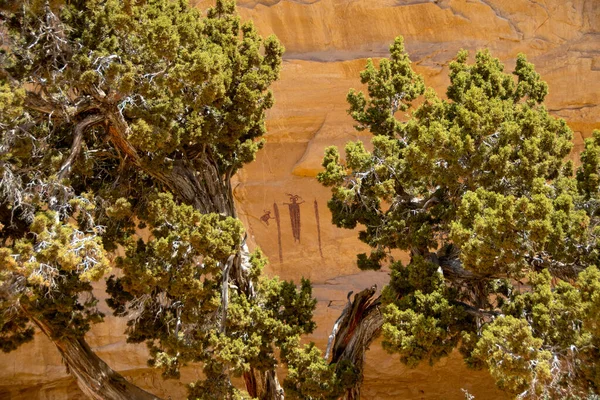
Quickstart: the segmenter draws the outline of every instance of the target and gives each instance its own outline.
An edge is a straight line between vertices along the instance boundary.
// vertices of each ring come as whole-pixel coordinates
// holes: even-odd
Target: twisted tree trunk
[[[347,400],[360,400],[360,391],[363,380],[363,366],[366,351],[374,340],[379,336],[383,323],[383,316],[379,309],[381,302],[381,296],[375,297],[377,287],[374,286],[363,290],[355,295],[353,301],[349,300],[353,292],[348,292],[348,303],[333,327],[328,343],[325,358],[336,364],[336,373],[349,365],[354,367],[358,377],[352,386],[348,388],[340,399]],[[463,302],[455,301],[467,313],[483,320],[489,320],[499,313],[485,309],[487,297],[483,290],[479,289],[483,282],[492,278],[488,276],[479,275],[464,268],[454,248],[450,247],[436,254],[424,250],[417,254],[425,256],[431,262],[439,266],[439,270],[446,280],[458,284],[462,284],[472,288],[472,305]]]
[[[346,400],[360,400],[360,391],[363,379],[363,366],[366,351],[370,345],[380,334],[383,323],[383,318],[379,309],[380,297],[375,297],[376,285],[356,294],[353,301],[350,301],[351,291],[348,295],[348,303],[335,324],[327,346],[326,359],[331,355],[331,363],[335,363],[338,370],[349,364],[354,367],[358,377],[352,386],[347,389],[342,398]]]
[[[284,391],[279,382],[275,371],[271,370],[263,372],[251,368],[250,370],[242,375],[249,395],[253,398],[257,398],[261,400],[284,400]]]
[[[32,318],[35,323],[53,342],[61,355],[70,374],[76,378],[79,388],[90,398],[96,400],[161,400],[126,380],[123,376],[116,372],[94,353],[83,338],[75,339],[66,339],[58,337],[56,329],[44,321]]]

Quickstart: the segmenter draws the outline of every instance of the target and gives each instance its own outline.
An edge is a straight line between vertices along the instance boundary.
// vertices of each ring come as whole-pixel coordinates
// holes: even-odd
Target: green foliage
[[[529,389],[531,395],[540,395],[546,386],[550,384],[552,378],[550,368],[551,353],[547,351],[538,351],[542,344],[542,340],[533,336],[531,328],[527,321],[508,316],[497,319],[485,328],[474,352],[475,357],[481,356],[488,365],[490,372],[500,388],[518,394]]]
[[[205,374],[207,374],[207,379],[200,382],[196,382],[189,385],[189,392],[188,399],[193,400],[207,400],[220,399],[245,400],[249,398],[249,397],[232,386],[227,384],[227,377],[221,373],[211,372],[205,370]]]
[[[593,266],[580,273],[577,281],[573,284],[562,281],[553,286],[551,274],[546,270],[530,276],[532,290],[524,293],[515,293],[503,308],[506,317],[499,318],[485,328],[472,356],[486,362],[499,386],[516,394],[524,392],[531,397],[551,397],[583,396],[590,390],[598,390],[598,332],[596,328],[597,313],[595,309],[600,277],[597,267]]]
[[[244,243],[244,227],[236,216],[230,179],[239,168],[253,160],[265,130],[265,113],[275,102],[269,87],[279,76],[283,48],[274,36],[262,39],[251,22],[241,22],[233,0],[219,0],[203,15],[184,0],[77,0],[52,2],[26,1],[20,8],[0,8],[8,40],[0,52],[0,274],[0,336],[3,351],[13,350],[33,336],[32,321],[47,325],[61,338],[82,340],[92,324],[102,321],[90,283],[102,279],[114,264],[121,270],[107,280],[108,302],[116,315],[126,317],[129,342],[145,342],[150,350],[150,365],[161,368],[165,378],[179,378],[181,367],[192,362],[202,362],[206,379],[190,385],[190,398],[240,398],[246,395],[232,386],[230,377],[257,371],[261,373],[278,367],[278,354],[290,350],[289,339],[314,331],[312,316],[315,306],[309,281],[296,284],[260,277],[267,260],[259,250],[250,256]]]
[[[176,203],[171,195],[162,193],[149,200],[146,212],[138,215],[152,234],[146,242],[132,235],[123,257],[117,258],[117,265],[122,269],[124,277],[108,279],[109,304],[117,315],[136,315],[128,321],[128,340],[135,343],[147,342],[151,353],[150,365],[161,368],[165,378],[179,378],[180,368],[191,362],[203,362],[206,380],[193,383],[191,398],[221,398],[234,395],[235,390],[226,383],[211,382],[216,379],[225,379],[229,375],[239,376],[251,370],[266,371],[278,365],[274,349],[283,347],[289,337],[313,332],[315,325],[311,317],[317,302],[313,299],[310,282],[303,280],[299,289],[293,283],[260,277],[260,272],[265,262],[259,250],[250,257],[253,272],[249,274],[257,293],[251,299],[245,294],[230,289],[226,323],[223,331],[218,327],[222,309],[221,288],[223,273],[220,261],[236,254],[243,228],[239,220],[214,214],[201,214],[190,206]]]
[[[384,348],[400,354],[401,361],[412,367],[424,360],[434,362],[458,347],[471,368],[487,367],[500,387],[522,397],[581,397],[597,390],[596,290],[600,277],[594,265],[598,262],[598,220],[599,132],[587,141],[575,179],[571,162],[564,161],[572,147],[572,133],[563,119],[553,118],[542,104],[549,88],[525,57],[519,54],[513,74],[505,73],[503,64],[486,50],[477,52],[472,64],[466,51],[461,51],[450,64],[447,99],[440,99],[432,89],[424,90],[421,78],[411,68],[399,38],[377,68],[370,60],[360,77],[368,93],[351,90],[348,96],[349,110],[358,130],[368,130],[373,134],[371,151],[360,142],[347,143],[343,162],[336,148],[327,148],[319,181],[333,190],[329,206],[336,226],[352,229],[360,225],[359,239],[372,247],[372,254],[358,254],[358,267],[371,270],[391,261],[392,277],[382,296]],[[393,248],[410,252],[410,261],[405,267],[392,259]],[[422,101],[408,116],[397,115],[397,111],[408,111],[412,101],[422,94]]]
[[[57,212],[41,211],[36,214],[29,229],[30,236],[14,240],[11,247],[0,247],[0,263],[2,267],[0,274],[0,282],[7,292],[0,300],[3,312],[0,321],[2,325],[0,332],[4,351],[11,351],[34,337],[30,318],[50,321],[61,329],[55,334],[62,338],[78,338],[87,332],[92,324],[102,321],[103,315],[96,309],[97,301],[90,293],[91,289],[90,283],[98,280],[109,270],[110,266],[97,231],[92,229],[86,232],[79,230],[77,224],[60,222]]]
[[[585,140],[585,150],[581,155],[582,166],[577,173],[577,181],[579,190],[586,196],[586,199],[590,200],[597,197],[598,189],[600,186],[598,172],[600,164],[600,130],[595,130],[592,135],[592,137]]]
[[[450,288],[446,288],[442,274],[438,270],[437,266],[420,257],[415,257],[409,265],[405,267],[398,262],[392,265],[392,274],[390,283],[384,290],[383,299],[386,306],[382,311],[385,323],[382,330],[383,340],[383,347],[390,352],[399,353],[401,361],[410,367],[416,367],[421,361],[425,360],[432,364],[443,356],[447,356],[457,345],[462,329],[468,329],[469,318],[462,309],[453,304],[454,294]]]
[[[300,348],[299,339],[295,337],[290,339],[286,347],[290,349],[285,353],[285,358],[288,365],[288,374],[284,382],[284,386],[286,390],[286,395],[293,399],[333,400],[337,399],[342,395],[344,388],[354,383],[358,377],[352,365],[345,365],[340,368],[335,364],[330,364],[324,359],[320,350],[312,342]]]
[[[422,77],[412,71],[410,59],[405,51],[403,37],[398,37],[390,47],[390,58],[381,60],[377,69],[369,58],[365,70],[360,73],[361,83],[368,85],[368,99],[362,92],[351,89],[347,97],[350,108],[348,112],[357,123],[356,128],[360,131],[367,129],[376,135],[387,135],[393,137],[401,130],[401,124],[395,118],[396,111],[405,111],[409,108],[412,101],[422,94],[425,88]]]
[[[456,218],[451,224],[450,237],[456,245],[461,247],[461,259],[465,267],[484,274],[499,274],[504,273],[517,278],[526,269],[530,260],[529,255],[544,252],[554,254],[557,260],[571,257],[572,242],[579,243],[585,239],[589,223],[589,219],[584,210],[577,209],[574,203],[578,197],[573,180],[563,179],[553,187],[548,185],[541,179],[534,181],[530,196],[517,197],[485,190],[480,188],[473,192],[464,193]]]
[[[534,393],[541,393],[550,397],[562,397],[572,395],[583,396],[588,390],[598,390],[598,331],[596,330],[598,289],[600,288],[600,274],[595,266],[591,266],[579,274],[577,281],[572,283],[561,281],[553,285],[551,274],[547,271],[529,276],[532,287],[531,292],[515,293],[511,301],[506,303],[503,308],[506,314],[522,320],[520,324],[528,323],[527,327],[535,339],[537,344],[528,348],[529,354],[536,359],[549,359],[540,365],[547,371],[540,371],[547,376],[543,379],[530,376],[527,380],[515,377],[511,384],[513,390],[524,390],[526,385],[532,386],[529,390]],[[489,347],[498,341],[506,341],[508,336],[514,336],[514,331],[509,330],[501,334],[501,329],[487,340],[488,352],[482,351],[483,342],[478,343],[479,350],[473,353],[487,359],[490,364]],[[521,372],[512,374],[500,371],[496,379],[507,380],[503,375],[526,375],[537,374],[538,365],[531,361],[528,365],[521,365]],[[490,329],[495,329],[498,320],[492,324]],[[513,351],[513,357],[523,352]]]
[[[479,52],[473,67],[466,64],[466,53],[460,53],[451,66],[449,96],[452,101],[441,101],[431,90],[426,93],[424,102],[407,122],[396,121],[397,129],[384,134],[374,128],[370,128],[374,135],[372,152],[367,152],[361,143],[347,144],[346,149],[346,165],[342,166],[331,149],[324,161],[325,172],[319,175],[320,182],[333,187],[333,196],[330,202],[334,224],[352,229],[357,223],[365,226],[360,239],[376,248],[383,246],[407,250],[415,246],[424,249],[438,246],[438,238],[446,234],[465,193],[479,189],[491,191],[503,196],[529,196],[536,178],[553,179],[562,172],[564,158],[571,148],[571,132],[563,121],[552,118],[536,101],[543,99],[542,95],[527,97],[523,103],[514,103],[530,93],[516,88],[540,85],[537,75],[520,71],[517,85],[502,70],[503,66],[486,52]],[[375,91],[369,95],[379,102],[390,96]],[[352,102],[349,112],[353,115],[355,106]],[[413,98],[400,92],[398,97]],[[412,72],[404,72],[414,80]]]
[[[52,93],[57,102],[73,105],[64,90],[74,86],[111,97],[112,104],[125,114],[130,123],[129,142],[140,151],[149,153],[146,162],[158,164],[164,168],[174,164],[173,153],[178,152],[192,156],[208,147],[221,165],[222,172],[233,171],[252,160],[261,143],[253,141],[265,132],[264,113],[274,102],[268,87],[278,77],[283,49],[274,37],[262,40],[251,23],[241,23],[232,2],[219,0],[204,20],[198,10],[189,8],[186,1],[157,0],[137,2],[79,0],[60,7],[61,32],[77,44],[77,48],[55,55],[57,60],[48,60],[42,39],[27,47],[14,47],[12,57],[16,62],[7,70],[14,77],[32,74],[31,65],[38,65],[40,75],[46,78],[52,75]],[[26,31],[36,29],[34,8],[22,16],[14,16],[11,22]],[[56,74],[55,67],[61,67],[60,72]],[[15,40],[28,40],[20,36]]]

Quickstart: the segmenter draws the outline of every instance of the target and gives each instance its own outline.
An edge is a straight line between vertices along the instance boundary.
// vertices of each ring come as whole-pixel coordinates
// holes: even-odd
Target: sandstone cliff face
[[[319,170],[324,147],[358,139],[368,140],[367,136],[358,136],[345,112],[345,97],[349,88],[360,86],[358,75],[367,58],[385,56],[389,45],[397,35],[402,34],[417,71],[424,75],[426,84],[443,93],[447,84],[448,63],[460,48],[471,50],[486,47],[503,60],[510,71],[517,53],[525,52],[551,88],[546,105],[554,115],[565,118],[575,132],[575,154],[581,150],[584,138],[595,128],[600,128],[600,0],[237,0],[243,18],[254,20],[262,35],[275,33],[287,48],[281,79],[274,87],[276,105],[268,114],[267,144],[256,160],[237,177],[235,191],[240,215],[246,223],[252,243],[261,247],[272,262],[266,273],[297,281],[303,276],[312,279],[319,302],[316,314],[318,327],[311,339],[324,349],[332,325],[344,306],[349,290],[357,291],[376,283],[381,288],[388,278],[386,271],[362,273],[355,267],[355,254],[367,250],[356,239],[356,233],[332,227],[326,204],[330,194],[313,178]],[[502,399],[507,397],[495,389],[491,379],[486,373],[468,371],[456,354],[431,367],[424,366],[411,370],[401,367],[396,357],[387,355],[376,343],[368,353],[363,398],[368,399],[462,399],[462,387],[480,399]],[[40,336],[35,342],[7,355],[0,355],[0,399],[77,399],[83,397],[66,373],[56,352],[45,338]],[[94,328],[88,337],[92,346],[112,366],[137,383],[166,398],[182,399],[186,390],[181,384],[162,380],[159,374],[147,368],[145,348],[125,344],[124,321],[108,318],[107,322]],[[213,0],[194,0],[194,5],[205,9]],[[185,374],[192,376],[198,372],[191,367]],[[294,206],[290,195],[299,195]],[[292,226],[292,214],[300,222]],[[276,218],[276,207],[279,215],[279,230]]]

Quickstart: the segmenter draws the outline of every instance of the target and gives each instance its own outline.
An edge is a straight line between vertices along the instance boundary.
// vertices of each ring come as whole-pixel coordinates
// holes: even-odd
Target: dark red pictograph
[[[276,203],[274,203],[273,206],[274,213],[277,226],[278,235],[278,239],[279,259],[280,263],[283,263],[282,243],[281,238],[281,231],[280,216],[278,207]]]
[[[317,200],[315,198],[314,203],[314,208],[316,221],[318,238],[318,242],[319,250],[321,257],[322,258],[323,258],[322,245],[321,241],[320,222],[318,206]]]
[[[288,205],[291,221],[293,236],[295,241],[300,242],[301,225],[300,212],[300,204],[305,203],[299,195],[287,194],[290,198],[290,203],[283,203],[284,205]]]

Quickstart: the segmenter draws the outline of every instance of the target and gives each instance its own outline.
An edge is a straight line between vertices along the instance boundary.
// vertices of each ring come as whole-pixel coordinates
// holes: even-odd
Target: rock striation
[[[387,271],[361,273],[355,265],[355,254],[367,250],[356,238],[356,232],[333,228],[327,204],[330,192],[315,181],[325,146],[342,146],[349,140],[369,140],[368,136],[356,133],[346,112],[345,96],[350,87],[360,88],[359,73],[368,58],[385,57],[389,45],[397,35],[403,35],[417,71],[424,75],[426,84],[443,93],[448,83],[448,64],[461,47],[470,51],[487,47],[511,69],[518,53],[525,53],[549,85],[548,108],[552,114],[565,118],[575,133],[573,156],[582,150],[584,138],[600,125],[600,2],[596,0],[238,0],[238,7],[244,19],[252,19],[262,35],[275,33],[287,48],[281,79],[274,86],[276,105],[268,114],[267,144],[255,161],[238,175],[234,184],[239,213],[248,228],[251,244],[260,246],[272,261],[266,273],[297,281],[304,276],[314,282],[314,294],[319,301],[315,317],[318,327],[311,339],[324,349],[332,325],[345,305],[347,293],[377,284],[380,289],[388,279]],[[503,399],[508,397],[494,388],[493,382],[487,373],[468,371],[456,353],[432,367],[425,365],[412,370],[401,367],[396,357],[388,355],[376,343],[367,354],[363,399],[464,399],[463,388],[478,398]],[[0,355],[0,399],[84,399],[72,378],[67,375],[57,352],[43,336],[39,335],[34,342],[8,355]],[[111,365],[134,382],[167,399],[185,398],[185,387],[179,383],[161,380],[159,373],[147,368],[145,347],[126,344],[124,335],[125,321],[108,317],[105,323],[94,327],[88,338],[95,351]],[[191,0],[196,7],[207,8],[212,0]],[[191,367],[184,374],[192,377],[199,371]]]

